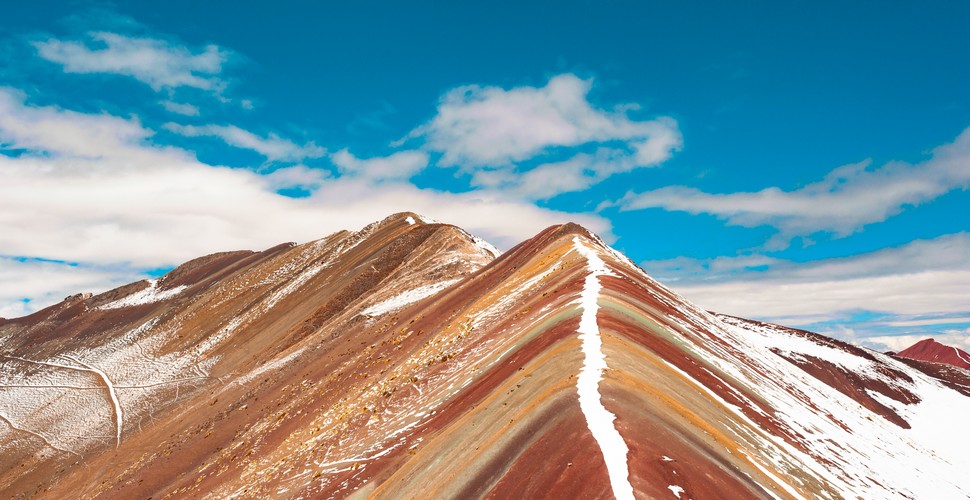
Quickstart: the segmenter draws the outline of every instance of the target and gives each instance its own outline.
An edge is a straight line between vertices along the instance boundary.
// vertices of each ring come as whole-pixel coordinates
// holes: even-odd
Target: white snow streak
[[[304,349],[299,349],[285,356],[266,363],[257,368],[245,375],[240,377],[233,382],[237,384],[244,384],[257,378],[267,372],[279,369],[303,353]]]
[[[112,402],[115,415],[116,425],[116,447],[120,447],[121,438],[123,423],[123,411],[113,384],[111,380],[105,372],[93,366],[87,364],[75,358],[67,356],[62,357],[78,364],[90,371],[98,375],[103,381],[107,388],[109,396]]]
[[[150,279],[148,287],[125,297],[111,302],[98,307],[99,310],[114,309],[157,302],[170,298],[182,292],[187,286],[183,285],[168,290],[158,291],[158,280]]]
[[[416,222],[414,218],[410,216],[408,216],[404,221],[410,225],[414,225]]]
[[[627,459],[628,447],[614,425],[615,416],[604,407],[599,389],[599,384],[607,367],[605,356],[602,350],[602,341],[597,323],[598,297],[602,288],[599,280],[599,276],[611,274],[606,265],[595,252],[583,244],[575,235],[573,241],[578,252],[585,257],[590,274],[586,277],[579,303],[583,310],[579,327],[579,331],[584,357],[584,365],[577,379],[580,406],[586,418],[588,427],[603,453],[614,495],[618,500],[633,499],[633,488],[629,481],[629,473]]]
[[[965,362],[970,363],[970,360],[967,359],[963,357],[960,350],[956,348],[951,346],[952,350],[953,348],[955,352],[957,356],[957,357]]]
[[[684,489],[681,487],[677,485],[669,485],[668,488],[676,497],[676,498],[680,499],[681,497],[681,493],[684,493]]]
[[[372,305],[360,313],[362,315],[372,317],[381,315],[404,307],[410,304],[430,296],[444,289],[461,280],[462,279],[455,279],[425,285],[406,291],[376,304]]]
[[[417,214],[418,219],[422,222],[426,224],[440,224],[441,222],[431,218]]]

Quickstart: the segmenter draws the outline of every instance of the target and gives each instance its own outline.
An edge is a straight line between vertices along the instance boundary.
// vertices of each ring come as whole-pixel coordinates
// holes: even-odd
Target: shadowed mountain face
[[[405,212],[353,233],[343,232],[303,245],[282,245],[265,251],[217,254],[188,262],[157,281],[136,283],[96,296],[77,296],[27,317],[0,322],[0,489],[7,495],[51,498],[328,497],[773,498],[863,497],[958,498],[970,495],[970,453],[945,429],[957,429],[970,408],[970,374],[931,363],[898,359],[807,332],[705,312],[673,293],[578,225],[553,226],[502,255],[460,229]]]
[[[909,359],[933,362],[946,364],[970,370],[970,354],[960,349],[937,342],[933,339],[925,339],[896,354],[896,356]]]

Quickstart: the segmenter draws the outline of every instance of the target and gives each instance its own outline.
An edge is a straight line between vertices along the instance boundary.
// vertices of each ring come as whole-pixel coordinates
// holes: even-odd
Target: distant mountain
[[[459,228],[403,212],[355,232],[340,232],[303,245],[285,244],[260,252],[225,252],[190,261],[156,281],[137,282],[97,296],[78,295],[26,317],[0,321],[0,487],[1,496],[52,498],[535,498],[965,498],[970,496],[970,448],[946,429],[961,429],[970,410],[970,373],[943,365],[888,356],[812,333],[703,311],[645,274],[638,266],[577,224],[553,226],[503,254]]]
[[[897,356],[912,359],[947,364],[970,370],[970,354],[960,349],[940,343],[931,338],[927,338],[895,354]]]

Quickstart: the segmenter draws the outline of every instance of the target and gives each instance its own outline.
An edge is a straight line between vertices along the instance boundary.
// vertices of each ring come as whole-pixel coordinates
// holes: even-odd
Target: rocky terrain
[[[958,348],[940,343],[931,338],[920,341],[913,345],[897,353],[896,356],[911,359],[946,364],[970,370],[970,354]]]
[[[79,295],[27,317],[0,321],[0,489],[4,496],[50,498],[478,498],[965,498],[970,496],[970,447],[954,437],[970,410],[970,372],[919,360],[895,358],[811,333],[707,312],[669,290],[583,228],[572,224],[551,227],[503,254],[459,228],[403,212],[355,232],[340,232],[303,245],[285,244],[260,252],[227,252],[189,261],[158,280],[138,282],[95,296]]]

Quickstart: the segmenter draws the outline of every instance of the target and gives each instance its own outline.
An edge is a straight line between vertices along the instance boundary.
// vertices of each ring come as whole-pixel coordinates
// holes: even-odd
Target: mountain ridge
[[[37,399],[55,389],[0,388],[0,414],[32,435],[8,429],[0,438],[0,448],[10,450],[0,476],[0,490],[54,497],[72,492],[85,496],[331,497],[352,495],[459,497],[504,496],[615,497],[828,498],[879,491],[890,497],[969,493],[970,487],[958,475],[969,458],[926,432],[942,422],[921,408],[943,402],[970,410],[969,381],[915,360],[905,362],[814,334],[703,311],[656,281],[585,228],[572,224],[551,226],[499,256],[463,230],[403,212],[353,232],[339,232],[315,242],[199,261],[167,279],[47,308],[49,317],[15,331],[16,321],[0,323],[0,351],[31,361],[0,360],[2,382],[82,384],[42,362],[69,365],[93,382],[95,368],[116,388],[69,389]],[[29,395],[52,408],[66,397],[98,416],[73,431],[89,439],[67,439],[64,425],[11,415],[11,396]],[[178,293],[105,310],[99,307],[152,289],[155,298],[184,286]],[[140,388],[149,369],[162,390]],[[44,339],[19,342],[13,336]]]

